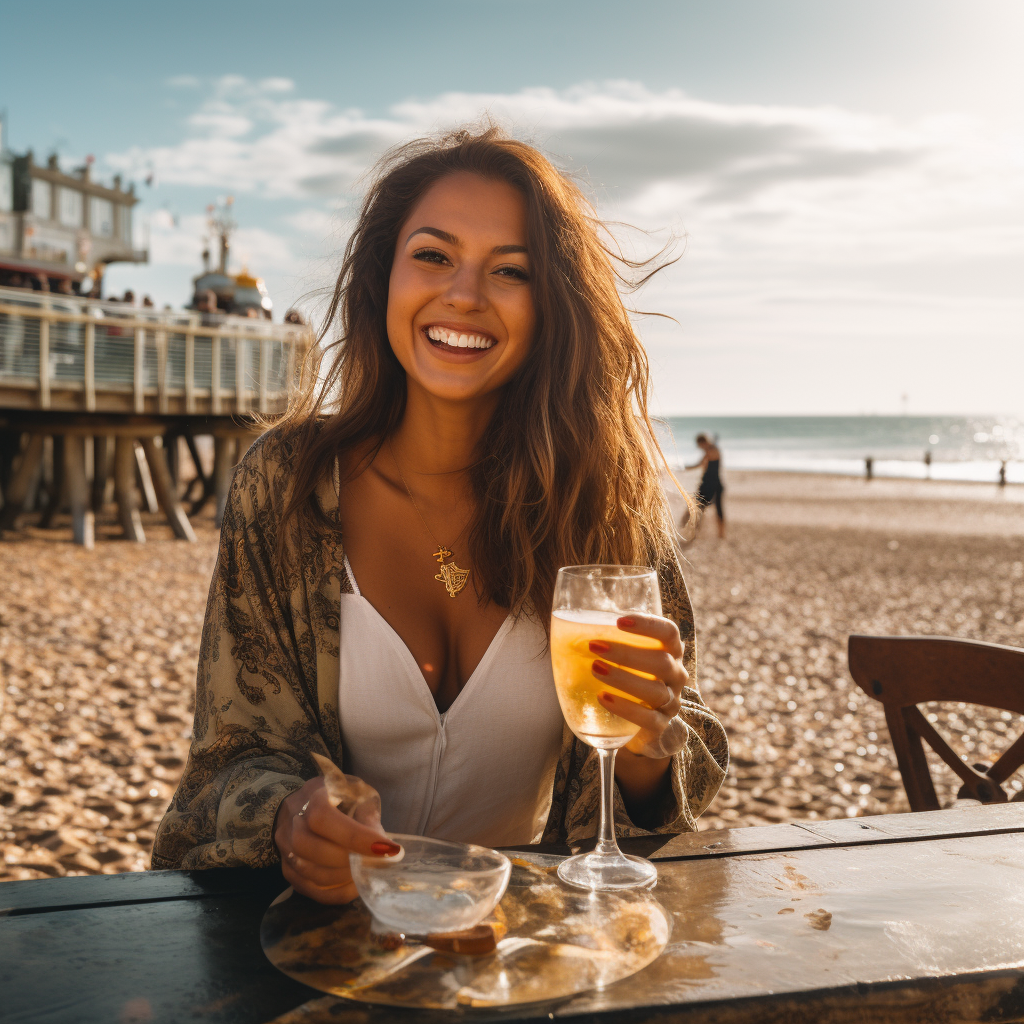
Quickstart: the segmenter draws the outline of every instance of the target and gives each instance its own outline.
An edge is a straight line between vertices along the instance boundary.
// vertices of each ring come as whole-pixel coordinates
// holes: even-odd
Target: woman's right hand
[[[283,875],[296,891],[326,905],[347,903],[357,896],[349,865],[349,852],[378,857],[397,854],[401,848],[387,838],[378,819],[368,824],[361,823],[338,810],[329,800],[323,778],[318,775],[282,801],[275,821],[274,842],[280,854]]]

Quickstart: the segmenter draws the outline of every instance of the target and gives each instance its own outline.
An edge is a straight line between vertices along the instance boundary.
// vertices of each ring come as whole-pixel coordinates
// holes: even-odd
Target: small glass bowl
[[[474,927],[490,914],[505,892],[511,872],[511,863],[507,857],[489,848],[415,836],[397,834],[389,836],[404,848],[404,854],[397,861],[384,857],[367,857],[350,853],[352,876],[360,897],[377,922],[384,929],[408,935],[423,935],[464,930]]]

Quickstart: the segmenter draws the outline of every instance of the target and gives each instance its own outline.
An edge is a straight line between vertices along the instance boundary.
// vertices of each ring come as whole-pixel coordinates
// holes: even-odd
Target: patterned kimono
[[[272,429],[254,444],[236,470],[223,520],[219,556],[212,581],[199,659],[193,743],[182,779],[156,834],[152,868],[201,868],[242,865],[262,867],[279,861],[271,833],[281,800],[318,774],[311,752],[328,756],[341,767],[345,764],[338,710],[340,595],[352,592],[344,567],[340,531],[292,520],[280,555],[277,539],[294,454],[290,442]],[[688,745],[671,760],[671,790],[655,832],[695,831],[695,819],[716,795],[728,767],[728,745],[723,727],[709,711],[696,690],[695,623],[679,565],[673,560],[660,571],[664,614],[677,621],[685,647],[685,662],[690,679],[680,714],[688,726]],[[552,803],[543,838],[549,842],[573,843],[596,833],[600,791],[597,754],[566,729],[553,783]],[[329,478],[318,488],[317,498],[329,520],[337,522],[338,494]],[[648,834],[631,821],[616,788],[616,825],[619,835]]]

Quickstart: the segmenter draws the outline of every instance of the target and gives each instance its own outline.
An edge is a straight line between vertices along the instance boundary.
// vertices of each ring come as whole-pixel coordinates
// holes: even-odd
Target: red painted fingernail
[[[384,841],[379,841],[371,844],[371,851],[375,854],[381,856],[394,856],[400,852],[401,847],[395,843]]]
[[[599,654],[607,653],[610,649],[608,643],[600,640],[593,640],[589,642],[589,649],[592,653]]]
[[[633,627],[637,624],[633,618],[624,616],[617,619],[617,625],[621,628],[626,628]]]
[[[598,696],[599,700],[606,702],[610,702],[614,699],[612,694],[605,691],[601,691]]]
[[[598,660],[593,663],[593,671],[600,675],[608,675],[610,670],[608,664]]]

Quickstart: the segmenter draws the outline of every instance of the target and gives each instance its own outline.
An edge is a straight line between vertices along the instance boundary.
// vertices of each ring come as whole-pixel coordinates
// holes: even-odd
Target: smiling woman
[[[665,615],[619,622],[639,643],[590,646],[604,705],[637,731],[616,768],[618,829],[623,833],[690,830],[717,790],[727,767],[726,735],[697,692],[693,620],[656,467],[657,449],[647,412],[647,361],[615,285],[622,280],[581,192],[535,149],[491,129],[412,143],[391,153],[382,164],[348,244],[318,349],[290,413],[251,449],[237,471],[224,523],[201,652],[192,758],[155,842],[154,867],[281,863],[285,877],[302,892],[328,903],[353,898],[347,855],[395,852],[383,830],[508,846],[540,839],[573,842],[594,832],[600,783],[595,754],[564,728],[551,673],[547,627],[557,569],[566,564],[601,563],[657,566]],[[380,792],[382,815],[355,819],[330,804],[313,753],[327,756]]]

